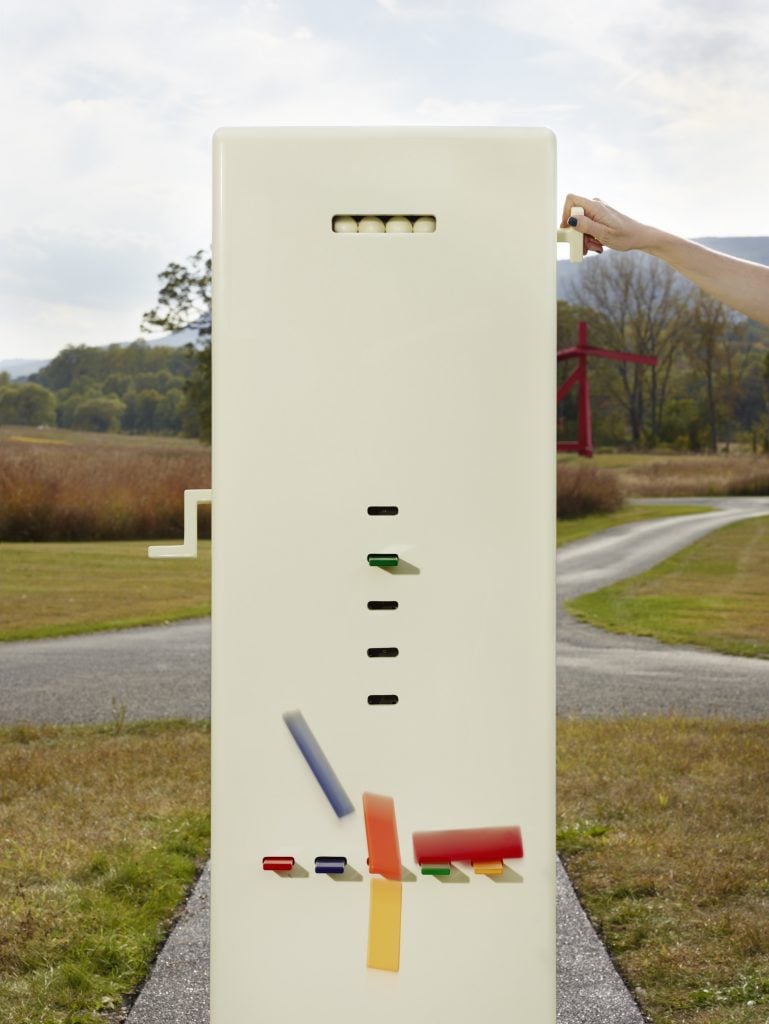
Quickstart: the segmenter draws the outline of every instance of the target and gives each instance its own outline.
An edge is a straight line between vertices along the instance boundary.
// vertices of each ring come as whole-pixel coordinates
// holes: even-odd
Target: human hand
[[[633,249],[644,249],[652,243],[655,230],[618,212],[599,199],[590,199],[569,193],[565,201],[561,227],[573,227],[583,233],[584,239],[583,251],[602,252],[604,245],[618,251],[627,251]],[[583,207],[585,214],[575,218],[571,218],[571,208],[575,206]]]

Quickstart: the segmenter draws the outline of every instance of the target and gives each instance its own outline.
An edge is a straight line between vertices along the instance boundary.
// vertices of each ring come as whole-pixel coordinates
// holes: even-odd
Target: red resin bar
[[[413,833],[413,846],[415,859],[420,865],[424,863],[431,864],[458,861],[487,862],[509,858],[521,858],[524,854],[520,827],[514,826],[508,827],[496,827],[418,832]]]
[[[263,870],[269,871],[286,872],[290,871],[294,866],[295,861],[294,857],[285,856],[281,857],[276,856],[274,857],[263,857]]]
[[[368,793],[363,793],[363,808],[368,851],[368,865],[371,874],[378,874],[395,881],[400,881],[402,876],[401,860],[395,815],[394,801],[391,797]]]

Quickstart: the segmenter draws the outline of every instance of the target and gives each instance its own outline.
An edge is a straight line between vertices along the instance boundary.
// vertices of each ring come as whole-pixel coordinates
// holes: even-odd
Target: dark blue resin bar
[[[322,874],[343,874],[347,865],[347,861],[346,857],[340,856],[320,856],[315,858],[315,873]]]
[[[285,713],[283,718],[297,745],[338,817],[342,817],[353,812],[354,807],[301,712],[297,710]]]

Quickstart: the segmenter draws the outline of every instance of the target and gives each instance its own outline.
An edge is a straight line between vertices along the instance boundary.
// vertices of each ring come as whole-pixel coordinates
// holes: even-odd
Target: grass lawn
[[[560,851],[581,898],[646,1012],[659,1024],[763,1024],[769,1017],[769,860],[765,854],[769,816],[769,724],[664,718],[614,721],[566,720],[559,722],[558,842]],[[142,980],[184,890],[192,880],[208,846],[209,738],[205,723],[147,723],[125,727],[118,721],[103,727],[19,727],[0,730],[0,906],[0,1019],[6,1024],[88,1024],[117,1018],[123,996]]]
[[[18,727],[0,729],[0,1020],[5,1024],[78,1024],[123,1018],[117,1016],[124,995],[143,980],[175,910],[205,857],[209,841],[209,731],[207,723],[149,723],[125,726],[119,720],[102,727]]]
[[[142,541],[116,541],[112,542],[40,543],[0,543],[0,641],[61,635],[158,623],[210,614],[210,542],[200,541],[198,559],[150,560],[147,556],[147,543]]]
[[[559,722],[558,804],[559,848],[581,899],[645,1011],[656,1024],[764,1024],[769,1018],[769,863],[767,852],[769,812],[769,722],[752,723],[661,718],[611,721],[567,720]]]
[[[655,637],[665,642],[692,644],[731,654],[769,658],[769,516],[733,524],[712,533],[643,574],[573,600],[566,605],[577,618],[610,631]]]
[[[200,541],[198,559],[160,560],[147,558],[147,541],[111,541],[103,542],[37,543],[0,543],[0,641],[47,637],[167,622],[210,614],[211,542]],[[637,505],[615,513],[558,521],[558,541],[560,545],[612,526],[641,519],[703,512],[702,506],[675,506]]]
[[[665,506],[659,505],[630,505],[616,512],[598,514],[569,519],[558,519],[557,524],[557,545],[559,546],[585,537],[608,528],[640,520],[653,519],[674,516],[696,514],[713,510],[709,507],[682,504]]]

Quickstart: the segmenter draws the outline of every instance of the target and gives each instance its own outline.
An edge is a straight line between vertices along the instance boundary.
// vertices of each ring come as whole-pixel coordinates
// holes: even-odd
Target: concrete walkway
[[[557,1024],[643,1024],[643,1018],[581,907],[563,868],[558,861],[557,868]],[[210,873],[207,867],[194,890],[185,910],[159,957],[151,975],[136,1001],[128,1018],[129,1024],[209,1024],[208,994],[209,974],[209,909]],[[255,993],[255,1009],[258,1008],[258,997]]]

